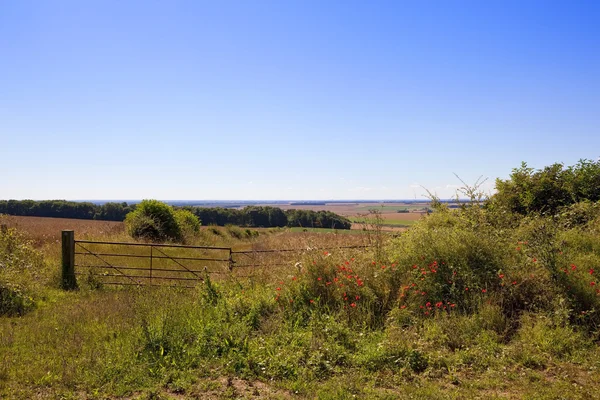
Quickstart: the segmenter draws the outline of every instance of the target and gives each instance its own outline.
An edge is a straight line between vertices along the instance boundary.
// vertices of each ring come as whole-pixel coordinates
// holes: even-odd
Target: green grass
[[[410,211],[424,210],[423,209],[428,207],[428,204],[424,204],[410,205],[363,205],[356,208],[358,212],[367,212],[371,210],[376,210],[385,213],[401,211],[407,210]]]
[[[40,253],[15,232],[0,237],[0,288],[10,295],[0,311],[10,310],[23,297],[32,305],[0,317],[0,397],[9,399],[52,398],[125,398],[136,399],[183,398],[318,398],[322,399],[469,398],[599,398],[600,376],[599,318],[600,299],[594,283],[600,256],[597,224],[573,229],[552,228],[550,220],[532,219],[500,230],[477,211],[438,212],[415,223],[407,232],[395,237],[364,232],[374,246],[372,250],[352,251],[345,249],[295,254],[286,266],[263,268],[261,273],[245,279],[235,275],[216,275],[193,289],[135,287],[94,289],[80,281],[80,291],[66,292],[58,289],[59,251]],[[331,234],[331,230],[278,230],[247,235],[233,226],[215,233],[202,232],[197,241],[216,240],[243,248],[305,248],[350,242],[355,236]]]
[[[408,227],[413,225],[419,221],[417,220],[387,219],[383,218],[381,225],[383,226],[400,227]],[[350,220],[354,223],[369,224],[373,223],[373,220],[367,217],[351,217]]]

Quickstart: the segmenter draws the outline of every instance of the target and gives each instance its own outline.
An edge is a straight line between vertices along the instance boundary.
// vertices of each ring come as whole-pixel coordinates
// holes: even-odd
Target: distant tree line
[[[242,209],[223,208],[219,207],[211,208],[187,206],[183,207],[174,207],[188,210],[199,218],[203,225],[235,225],[249,227],[305,227],[343,229],[350,229],[351,221],[344,217],[329,211],[293,210],[283,210],[277,207],[263,206],[248,206]],[[26,200],[0,200],[0,214],[26,216],[105,220],[114,221],[124,221],[127,214],[136,208],[135,204],[111,202],[100,205],[89,202],[77,202],[62,200],[46,200],[42,201]]]
[[[254,227],[304,227],[340,229],[350,229],[351,225],[351,221],[344,217],[329,211],[298,210],[294,209],[285,211],[277,207],[263,206],[248,206],[242,209],[219,208],[185,207],[196,215],[202,221],[203,225],[216,225],[223,226],[228,224],[241,226]]]
[[[133,210],[134,206],[131,206],[126,203],[117,203],[109,202],[102,205],[97,205],[90,202],[77,202],[62,200],[45,200],[41,201],[27,200],[0,200],[0,214],[23,216],[52,217],[59,218],[90,219],[117,221],[123,221],[128,213]]]

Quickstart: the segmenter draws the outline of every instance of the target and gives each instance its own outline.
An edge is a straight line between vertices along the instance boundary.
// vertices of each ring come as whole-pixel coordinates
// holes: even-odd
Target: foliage
[[[600,200],[600,161],[581,160],[575,165],[564,168],[563,164],[557,163],[539,170],[535,170],[524,163],[518,168],[513,169],[509,179],[505,180],[497,179],[496,184],[497,193],[490,199],[488,206],[523,215],[534,213],[539,213],[551,215],[556,215],[563,207],[587,200],[593,202]]]
[[[174,212],[175,219],[184,237],[190,237],[196,234],[200,231],[201,221],[193,213],[188,210],[184,209],[175,209]]]
[[[248,244],[246,231],[232,225],[217,231],[243,248],[322,248],[298,256],[297,262],[278,267],[272,264],[262,270],[236,269],[231,274],[206,276],[196,289],[152,288],[104,289],[55,294],[45,299],[52,280],[42,273],[56,256],[49,246],[43,257],[11,230],[0,241],[0,281],[32,298],[37,312],[0,318],[0,398],[120,398],[251,398],[474,398],[483,396],[503,398],[596,398],[599,386],[600,292],[597,276],[600,270],[600,221],[596,202],[575,202],[558,207],[558,215],[535,211],[522,215],[489,203],[483,207],[475,189],[473,198],[455,211],[439,203],[434,213],[416,222],[408,231],[392,238],[382,234],[380,248],[350,253],[343,249],[324,251],[323,243],[335,234],[313,234],[303,243],[278,234],[260,236],[264,242]],[[267,209],[250,208],[253,224],[266,223]],[[11,300],[12,310],[19,310],[20,302]],[[240,209],[230,214],[245,218]]]
[[[102,205],[98,205],[87,202],[77,202],[61,200],[46,200],[42,201],[26,200],[0,200],[0,214],[4,214],[22,216],[30,216],[64,218],[85,219],[93,219],[115,221],[123,221],[125,217],[133,208],[126,203],[116,203],[108,202]]]
[[[135,209],[126,216],[125,223],[129,234],[134,238],[153,241],[167,241],[165,240],[179,241],[183,238],[182,227],[179,223],[174,210],[171,206],[156,200],[143,200]],[[182,214],[180,218],[181,222],[186,223],[187,214]]]
[[[48,285],[52,277],[47,275],[47,269],[42,255],[32,247],[31,243],[27,241],[15,229],[9,229],[4,232],[0,232],[0,316],[22,315],[35,306],[34,294],[39,294],[42,285]]]
[[[185,210],[195,215],[205,225],[216,225],[220,226],[233,225],[248,227],[313,227],[337,229],[350,229],[352,223],[347,219],[329,211],[295,210],[283,210],[277,207],[263,206],[248,206],[242,209],[216,207],[212,208],[184,206],[173,208],[179,210]],[[42,201],[24,200],[0,200],[0,214],[23,216],[54,217],[59,218],[91,219],[113,221],[124,221],[127,215],[136,209],[137,205],[129,205],[125,202],[120,203],[110,202],[99,205],[87,202],[76,202],[61,200],[46,200]],[[151,231],[155,229],[150,221],[146,220],[138,222]],[[188,213],[186,218],[190,221]]]

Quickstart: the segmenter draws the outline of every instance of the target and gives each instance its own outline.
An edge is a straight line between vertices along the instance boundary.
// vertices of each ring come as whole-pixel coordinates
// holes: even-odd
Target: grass
[[[381,226],[408,227],[413,225],[419,220],[411,219],[383,219]],[[372,221],[367,217],[350,217],[351,222],[359,224],[368,224]]]
[[[514,228],[497,229],[474,211],[433,213],[399,236],[364,234],[339,234],[317,230],[297,231],[289,229],[256,230],[258,234],[233,227],[205,227],[190,243],[222,244],[245,250],[294,248],[315,250],[294,253],[280,266],[256,268],[247,277],[240,274],[215,275],[193,289],[133,287],[96,289],[80,281],[80,291],[66,292],[58,289],[59,249],[53,239],[35,238],[35,231],[11,230],[0,239],[0,284],[14,301],[26,297],[32,304],[20,312],[0,317],[0,398],[123,398],[134,399],[201,398],[205,399],[252,398],[390,399],[395,398],[561,398],[586,399],[599,398],[600,336],[596,310],[600,309],[595,277],[600,261],[597,221],[585,227],[551,231],[547,221],[523,221]],[[120,232],[90,228],[87,238],[99,240],[125,239]],[[367,244],[370,239],[381,251],[338,249],[332,247]],[[265,254],[259,263],[273,262]],[[56,222],[56,233],[63,227]],[[555,232],[544,237],[540,232]]]

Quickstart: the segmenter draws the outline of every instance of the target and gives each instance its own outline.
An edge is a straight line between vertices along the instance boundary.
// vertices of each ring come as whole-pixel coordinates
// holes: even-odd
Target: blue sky
[[[459,182],[454,173],[470,184],[480,176],[489,178],[486,190],[492,190],[495,178],[505,178],[523,161],[538,169],[558,161],[570,166],[582,158],[598,159],[600,147],[600,2],[592,1],[338,1],[16,1],[0,0],[0,198],[65,199],[423,199],[423,186],[444,198],[452,196]]]

